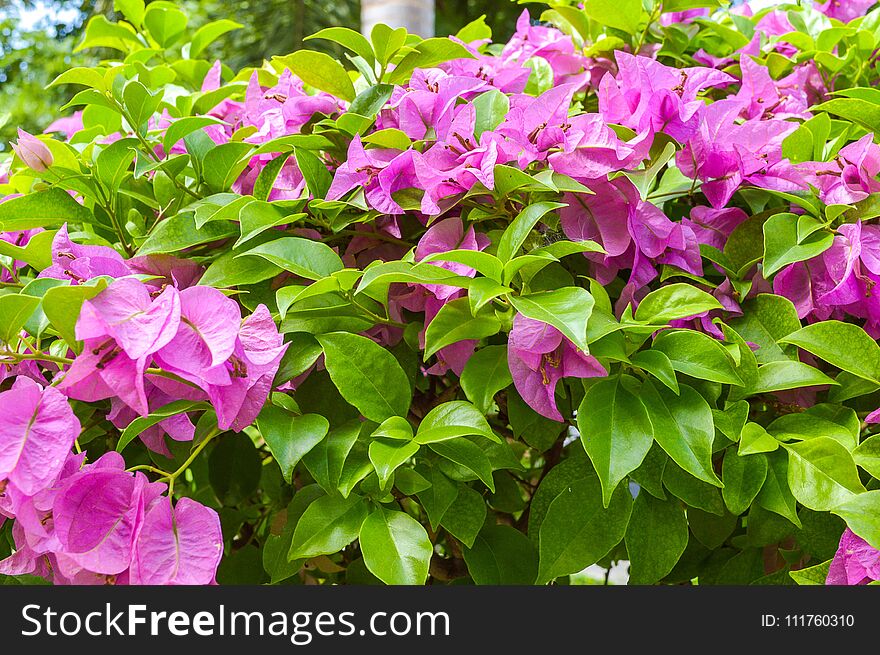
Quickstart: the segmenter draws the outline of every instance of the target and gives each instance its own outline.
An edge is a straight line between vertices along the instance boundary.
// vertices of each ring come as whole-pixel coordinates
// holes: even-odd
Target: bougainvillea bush
[[[422,38],[379,25],[368,38],[340,26],[313,36],[346,48],[344,60],[308,49],[238,72],[200,57],[210,43],[237,26],[229,19],[193,30],[173,3],[117,1],[124,20],[90,19],[82,45],[113,56],[97,68],[72,68],[53,82],[70,88],[71,99],[43,136],[20,133],[3,165],[0,211],[0,568],[4,582],[69,584],[382,583],[565,584],[588,565],[628,561],[631,584],[863,584],[880,578],[880,345],[880,171],[879,10],[869,1],[805,3],[758,12],[695,0],[589,0],[522,15],[509,42],[496,44],[482,19],[450,38]]]

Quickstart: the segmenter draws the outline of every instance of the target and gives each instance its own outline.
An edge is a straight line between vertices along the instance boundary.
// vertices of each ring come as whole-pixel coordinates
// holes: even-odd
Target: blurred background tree
[[[73,66],[91,64],[101,53],[75,50],[88,18],[102,13],[113,20],[120,17],[113,12],[113,0],[0,0],[0,151],[14,137],[17,127],[39,133],[59,115],[58,110],[71,95],[65,87],[44,88],[61,72]],[[236,68],[260,64],[264,58],[291,52],[302,47],[304,37],[326,27],[339,25],[359,29],[361,0],[183,0],[180,7],[189,15],[191,29],[220,18],[230,18],[244,25],[211,46],[209,54]],[[466,23],[484,14],[495,32],[495,41],[505,41],[514,31],[516,17],[524,7],[508,0],[435,0],[435,33],[439,35],[453,34]],[[331,54],[340,55],[328,41],[309,42],[309,48],[326,48]]]

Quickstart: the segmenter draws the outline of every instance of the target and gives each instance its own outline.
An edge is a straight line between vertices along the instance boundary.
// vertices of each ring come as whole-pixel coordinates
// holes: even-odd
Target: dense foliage
[[[590,564],[628,560],[631,583],[863,583],[880,578],[880,345],[880,226],[878,47],[880,12],[870,0],[762,11],[717,9],[706,0],[593,0],[551,7],[534,23],[524,11],[509,42],[495,45],[484,21],[473,21],[451,38],[421,38],[380,26],[367,38],[341,27],[314,35],[347,50],[344,59],[305,49],[238,72],[199,56],[236,26],[227,20],[188,31],[186,16],[171,2],[117,1],[125,21],[90,20],[81,47],[115,50],[118,59],[66,71],[54,82],[79,88],[47,136],[20,132],[3,172],[0,230],[0,571],[8,582],[173,584],[221,582],[561,584]]]

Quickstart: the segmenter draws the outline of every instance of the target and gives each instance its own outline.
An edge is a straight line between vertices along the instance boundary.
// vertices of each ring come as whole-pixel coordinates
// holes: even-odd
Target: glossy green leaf
[[[832,320],[811,324],[780,339],[783,343],[790,343],[811,353],[837,367],[859,377],[872,381],[880,381],[880,346],[861,328],[853,324]]]
[[[632,499],[627,488],[621,487],[612,495],[609,502],[603,508],[603,492],[599,482],[594,476],[575,481],[551,502],[546,515],[540,526],[538,584],[544,584],[558,577],[577,572],[598,561],[624,538],[632,510]]]
[[[677,499],[660,500],[647,493],[639,493],[632,506],[632,513],[626,530],[625,541],[630,564],[630,573],[629,584],[653,584],[665,577],[676,564],[684,551],[688,541],[688,525],[683,506]]]
[[[424,527],[406,513],[387,509],[380,507],[372,512],[363,522],[359,534],[360,544],[366,566],[374,575],[387,584],[408,585],[422,585],[426,582],[433,548]]]
[[[344,332],[333,332],[316,337],[324,349],[326,367],[334,384],[346,400],[353,405],[368,419],[381,422],[392,416],[405,416],[409,408],[411,393],[406,375],[392,354],[368,338]]]
[[[670,360],[674,369],[699,379],[728,384],[742,385],[742,381],[736,372],[729,355],[717,340],[703,333],[690,330],[669,330],[663,332],[655,339],[652,348],[665,354]]]
[[[577,424],[581,439],[601,481],[603,504],[607,507],[617,486],[628,474],[639,466],[653,443],[654,431],[647,411],[642,401],[623,384],[618,377],[598,381],[588,389],[578,409]]]
[[[809,508],[818,511],[827,511],[851,499],[854,494],[859,494],[865,490],[859,478],[855,463],[849,451],[837,441],[828,437],[819,437],[785,446],[789,454],[788,479],[792,493],[799,502]]]
[[[363,498],[353,495],[346,498],[330,495],[319,498],[310,504],[298,521],[293,536],[289,559],[303,559],[325,554],[336,553],[357,538],[368,513],[368,506]]]

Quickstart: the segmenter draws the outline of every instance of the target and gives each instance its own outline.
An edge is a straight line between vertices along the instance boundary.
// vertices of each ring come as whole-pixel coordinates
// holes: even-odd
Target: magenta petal
[[[180,293],[182,324],[196,332],[205,343],[212,357],[210,365],[215,366],[226,360],[233,352],[241,318],[241,314],[237,303],[212,287],[198,286],[185,289]]]
[[[135,533],[139,503],[139,485],[132,474],[117,470],[98,469],[86,471],[73,477],[59,494],[54,503],[53,512],[57,535],[66,554],[80,566],[94,572],[111,575],[120,573],[129,567],[132,543]]]
[[[159,585],[204,585],[212,583],[223,551],[223,541],[219,518],[216,512],[189,498],[181,498],[172,510],[169,499],[161,498],[154,503],[147,512],[134,548],[130,574],[130,584]]]
[[[0,480],[8,479],[22,492],[32,495],[54,483],[62,469],[73,444],[80,432],[80,424],[63,394],[53,387],[44,388],[28,378],[19,377],[11,389],[0,394]]]

